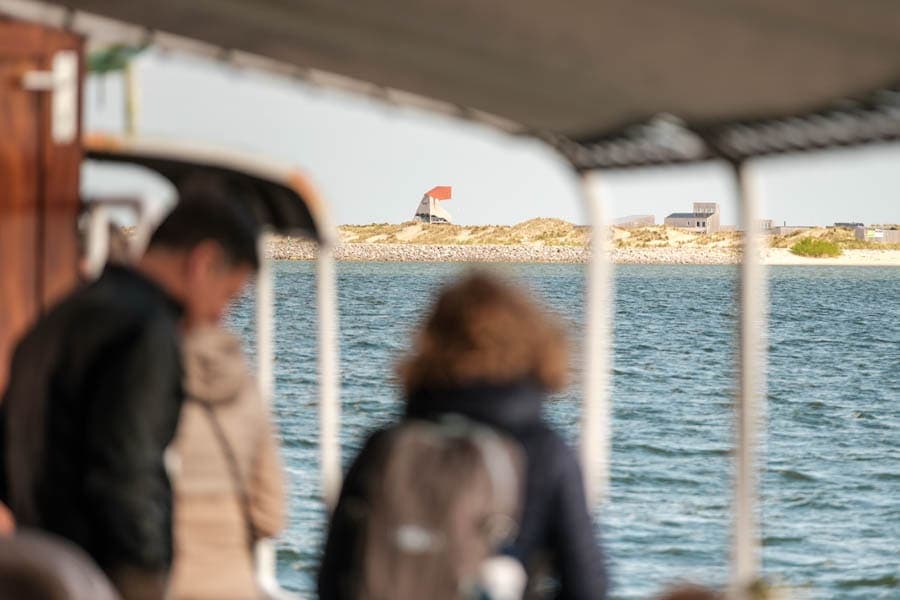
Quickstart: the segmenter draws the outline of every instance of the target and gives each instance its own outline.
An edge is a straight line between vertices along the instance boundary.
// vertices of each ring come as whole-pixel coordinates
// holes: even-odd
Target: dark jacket
[[[172,499],[162,454],[174,436],[182,399],[180,355],[176,329],[181,309],[161,288],[131,269],[110,266],[98,280],[72,293],[38,321],[17,346],[12,363],[10,380],[0,412],[0,448],[2,472],[0,491],[20,524],[50,531],[77,543],[108,572],[121,568],[166,571],[172,560]]]
[[[530,577],[535,575],[538,568],[548,563],[558,584],[552,596],[562,599],[597,599],[607,597],[607,580],[604,556],[594,534],[594,527],[587,508],[579,464],[574,453],[560,437],[545,424],[541,416],[543,394],[533,385],[522,384],[505,387],[475,387],[463,390],[443,391],[420,391],[408,400],[406,418],[433,419],[443,414],[455,413],[492,426],[516,439],[524,447],[527,464],[523,512],[518,536],[508,553],[516,557],[525,565]],[[357,551],[360,546],[360,520],[354,513],[357,507],[365,505],[372,478],[377,476],[373,466],[384,452],[385,430],[380,430],[369,438],[348,472],[330,525],[318,581],[320,600],[351,598]]]

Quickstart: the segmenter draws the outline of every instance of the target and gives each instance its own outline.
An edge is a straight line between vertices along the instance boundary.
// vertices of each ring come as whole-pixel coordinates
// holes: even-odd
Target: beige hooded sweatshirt
[[[244,600],[261,597],[256,584],[242,504],[224,451],[202,403],[208,403],[213,409],[236,458],[248,496],[254,528],[258,537],[272,537],[283,527],[285,515],[283,473],[268,411],[250,374],[238,339],[222,329],[210,327],[195,330],[186,336],[183,345],[186,396],[172,448],[176,464],[173,475],[175,560],[172,568],[171,597],[180,600]]]

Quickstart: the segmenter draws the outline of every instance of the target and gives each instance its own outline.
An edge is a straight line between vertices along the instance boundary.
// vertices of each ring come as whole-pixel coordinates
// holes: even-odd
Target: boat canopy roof
[[[388,0],[360,2],[257,0],[193,0],[189,2],[122,2],[118,0],[65,0],[68,22],[85,31],[94,15],[138,26],[132,35],[165,45],[180,37],[215,55],[251,65],[264,65],[321,84],[350,88],[394,102],[418,104],[494,124],[506,130],[536,135],[556,145],[577,168],[611,167],[723,158],[738,161],[752,156],[900,138],[900,2],[888,0],[579,0],[563,3],[538,0]]]
[[[722,158],[733,161],[769,154],[900,139],[900,2],[889,0],[577,0],[563,3],[532,0],[385,0],[358,2],[259,0],[208,0],[145,2],[110,0],[65,0],[53,3],[0,0],[0,13],[52,22],[101,39],[184,48],[248,66],[277,71],[318,84],[369,94],[391,102],[417,105],[488,123],[508,131],[535,135],[553,144],[579,169],[634,166]]]
[[[105,162],[115,162],[139,165],[157,172],[180,188],[188,177],[207,177],[220,183],[235,193],[260,222],[280,233],[305,236],[321,243],[331,242],[331,231],[325,207],[316,190],[302,172],[274,161],[234,152],[171,141],[136,137],[120,137],[101,134],[87,134],[84,140],[85,158]]]

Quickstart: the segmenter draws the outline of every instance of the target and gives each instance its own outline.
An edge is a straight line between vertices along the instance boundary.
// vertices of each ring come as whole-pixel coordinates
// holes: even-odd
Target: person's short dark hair
[[[245,265],[257,270],[260,262],[257,246],[258,225],[250,213],[231,198],[214,186],[194,186],[183,191],[178,203],[172,211],[162,222],[150,238],[148,249],[162,247],[179,250],[189,250],[206,241],[213,241],[222,247],[228,262],[233,266]]]

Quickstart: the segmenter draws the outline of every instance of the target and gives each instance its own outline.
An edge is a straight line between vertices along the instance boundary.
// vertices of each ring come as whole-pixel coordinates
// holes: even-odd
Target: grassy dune
[[[855,249],[886,250],[900,250],[900,244],[887,244],[857,240],[854,235],[854,231],[848,228],[830,227],[824,227],[798,232],[791,235],[781,236],[773,236],[771,240],[771,246],[775,248],[790,248],[805,238],[821,240],[834,243],[842,250]],[[883,226],[888,229],[893,226]]]
[[[443,245],[510,245],[584,247],[590,241],[590,228],[572,224],[560,219],[536,218],[511,226],[486,225],[474,226],[412,223],[391,224],[349,225],[339,227],[342,243],[357,243]],[[631,229],[613,228],[613,243],[616,248],[736,248],[740,246],[742,233],[731,231],[706,235],[660,225]],[[822,227],[785,236],[770,236],[770,245],[775,248],[790,248],[804,238],[820,239],[835,243],[842,249],[900,250],[900,244],[883,244],[856,240],[852,230],[844,228]]]
[[[341,240],[346,243],[395,243],[441,245],[535,245],[583,247],[589,239],[589,227],[577,226],[559,219],[541,218],[523,222],[513,226],[468,226],[445,224],[426,224],[409,222],[398,224],[349,225],[340,227]]]

